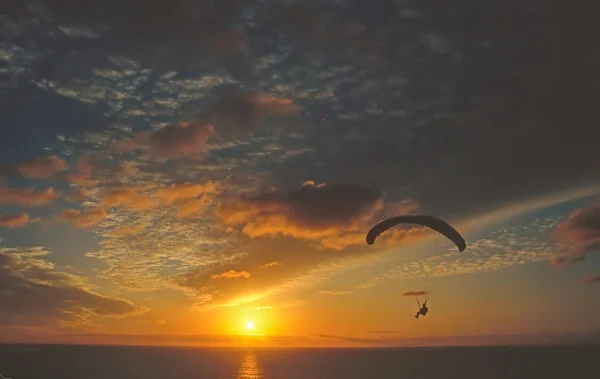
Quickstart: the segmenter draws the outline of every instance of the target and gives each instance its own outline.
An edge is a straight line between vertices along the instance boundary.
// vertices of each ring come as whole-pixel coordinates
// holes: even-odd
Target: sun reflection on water
[[[263,375],[262,371],[259,367],[255,353],[247,353],[243,358],[238,369],[236,379],[262,379]]]

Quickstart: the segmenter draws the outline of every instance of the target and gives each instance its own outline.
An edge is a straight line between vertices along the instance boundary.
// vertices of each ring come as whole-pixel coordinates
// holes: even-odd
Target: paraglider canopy
[[[422,215],[406,215],[404,216],[398,216],[386,219],[379,222],[371,228],[367,234],[366,239],[367,244],[372,245],[377,237],[388,229],[400,223],[412,223],[428,227],[447,237],[449,239],[457,246],[460,253],[466,249],[466,243],[463,237],[450,225],[444,221],[432,216]]]

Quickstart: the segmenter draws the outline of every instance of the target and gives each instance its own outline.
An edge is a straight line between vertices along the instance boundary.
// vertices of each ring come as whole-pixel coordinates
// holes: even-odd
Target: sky
[[[464,0],[453,2],[400,0],[258,1],[247,0],[187,1],[110,0],[87,2],[18,0],[0,11],[0,342],[247,346],[405,346],[590,342],[600,338],[600,192],[598,134],[584,109],[587,88],[580,87],[563,100],[557,92],[558,46],[552,37],[550,12],[534,1]],[[430,214],[453,224],[468,243],[463,253],[440,234],[410,224],[396,226],[367,246],[365,233],[381,219],[404,214]],[[417,304],[410,292],[421,291],[429,306],[428,316],[414,320]]]

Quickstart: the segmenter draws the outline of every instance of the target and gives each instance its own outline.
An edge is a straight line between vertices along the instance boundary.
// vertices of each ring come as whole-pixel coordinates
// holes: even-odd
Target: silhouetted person
[[[417,312],[417,313],[414,317],[418,319],[420,315],[426,316],[428,309],[426,305],[427,301],[426,300]]]

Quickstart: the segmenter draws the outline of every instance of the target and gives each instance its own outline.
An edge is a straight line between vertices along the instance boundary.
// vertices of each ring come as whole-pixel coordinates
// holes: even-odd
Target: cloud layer
[[[141,313],[143,309],[125,300],[103,296],[93,292],[83,278],[57,271],[51,263],[46,259],[49,253],[40,247],[29,249],[0,249],[0,281],[2,285],[0,292],[0,299],[3,305],[0,309],[0,324],[9,325],[34,326],[62,326],[89,327],[93,325],[93,318],[99,316],[124,316]]]

